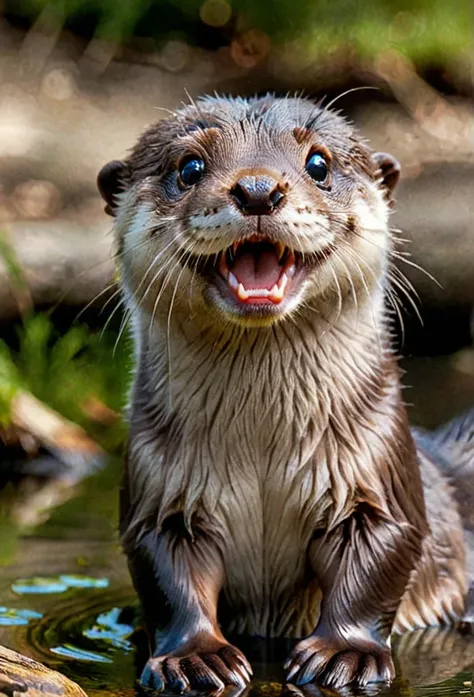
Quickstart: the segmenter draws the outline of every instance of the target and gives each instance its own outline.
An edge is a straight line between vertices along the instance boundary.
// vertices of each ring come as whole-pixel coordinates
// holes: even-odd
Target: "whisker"
[[[398,260],[403,262],[409,266],[416,269],[421,272],[437,285],[441,290],[443,287],[435,277],[431,275],[428,271],[421,266],[414,262],[408,259],[404,256],[401,256],[400,253],[391,250],[389,254]]]
[[[377,284],[380,290],[384,292],[385,296],[394,310],[397,316],[400,325],[402,337],[402,345],[404,344],[405,338],[405,329],[403,316],[400,308],[404,309],[401,300],[393,288],[389,283],[385,288],[383,288],[373,272],[367,265],[357,250],[351,249],[352,253],[360,259],[371,273],[374,280]]]
[[[129,249],[120,251],[118,250],[114,251],[112,255],[100,261],[85,269],[76,276],[68,287],[63,292],[55,304],[50,308],[49,313],[54,312],[74,288],[78,281],[103,265],[109,263],[113,260],[117,260],[124,256],[124,255],[134,251],[150,241],[146,239],[141,241]],[[164,223],[178,220],[178,216],[169,216],[164,222],[153,226],[150,230],[150,232],[154,232],[166,226]],[[112,227],[110,232],[114,232]]]
[[[116,281],[109,284],[102,290],[93,297],[79,312],[74,319],[72,323],[76,323],[85,312],[103,295],[109,291],[116,286]],[[101,309],[100,312],[101,314],[105,308],[110,301],[119,293],[120,293],[120,289],[119,289],[113,293],[113,295],[107,301]]]
[[[335,103],[347,95],[356,92],[366,90],[371,90],[380,91],[380,88],[373,86],[360,86],[352,88],[346,90],[339,95],[332,99],[324,108],[327,112]]]
[[[115,355],[115,352],[125,329],[132,315],[135,308],[129,307],[127,311],[124,315],[116,342],[115,342],[113,355]],[[138,302],[138,307],[139,307],[145,296],[143,296]],[[172,255],[171,259],[179,253],[179,249]],[[153,260],[152,264],[155,263],[159,255]],[[181,272],[179,277],[180,277],[185,268],[183,268]],[[134,299],[136,300],[136,293],[134,293]],[[150,269],[150,266],[149,268],[146,273],[148,273]],[[150,332],[151,330],[151,324],[150,326]],[[153,322],[153,316],[152,319]]]
[[[155,262],[156,256],[151,262],[148,267],[137,289],[134,289],[132,295],[133,300],[139,308],[141,301],[138,297],[138,292],[144,280],[147,276],[153,267]],[[125,309],[124,315],[122,319],[116,344],[117,345],[121,335],[124,327],[130,319],[133,312],[132,308],[129,304]]]
[[[172,368],[171,345],[170,338],[171,316],[174,303],[178,287],[181,277],[185,269],[185,266],[183,266],[179,274],[175,284],[170,304],[167,320],[167,344],[168,366],[168,384],[169,402],[169,406],[170,412],[172,409],[172,391],[171,386]]]
[[[351,293],[354,301],[354,303],[358,311],[358,306],[357,295],[355,289],[350,272],[342,257],[338,252],[338,248],[334,245],[331,245],[332,254],[334,254],[336,258],[343,267],[346,273],[346,276],[351,289]]]
[[[192,306],[193,295],[192,294],[192,287],[194,283],[198,266],[203,255],[200,253],[195,257],[195,262],[193,266],[193,270],[189,287],[188,292],[189,304],[190,310],[190,314],[195,310]]]
[[[411,282],[395,264],[391,263],[390,264],[389,272],[397,273],[396,274],[399,280],[404,286],[407,291],[413,293],[417,301],[421,303],[421,299],[417,291]]]
[[[163,255],[172,245],[176,243],[178,239],[178,235],[175,235],[169,242],[154,258],[152,262],[143,277],[139,285],[134,294],[136,297],[152,268],[156,265],[159,260]],[[151,280],[147,287],[140,300],[139,298],[138,304],[141,305],[147,296],[151,288],[159,276],[161,272],[161,268],[158,269],[156,273]]]
[[[161,298],[175,270],[179,265],[181,261],[186,257],[187,251],[182,252],[182,250],[178,248],[169,261],[170,265],[174,259],[176,259],[175,263],[170,269],[167,274],[163,282],[159,292],[155,300],[149,326],[149,334],[151,337],[152,330],[157,309]]]
[[[353,248],[349,248],[350,252],[360,260],[360,263],[354,263],[365,291],[369,306],[374,330],[377,336],[377,338],[379,349],[381,352],[380,333],[380,328],[376,321],[373,305],[372,298],[366,277],[362,268],[362,265],[371,275],[374,282],[382,293],[384,290],[379,280],[364,258]]]
[[[109,316],[102,330],[101,335],[101,340],[104,334],[112,319],[121,306],[125,306],[125,300],[123,297]],[[120,331],[122,331],[123,323],[128,321],[132,313],[131,307],[127,307],[121,324]],[[151,264],[145,275],[151,270],[151,267],[156,259],[151,262]],[[136,295],[137,291],[134,291],[133,296],[133,300],[137,301]],[[137,246],[141,246],[143,242],[133,248],[131,249],[136,249]],[[127,253],[131,251],[132,250],[127,250]],[[145,242],[149,242],[148,238]],[[107,305],[109,301],[105,304]],[[119,287],[119,291],[121,290]]]
[[[184,91],[192,107],[194,108],[198,115],[200,119],[204,121],[205,117],[203,113],[194,99],[186,87],[184,87]],[[186,106],[188,105],[183,105]]]
[[[337,274],[334,269],[329,256],[327,256],[323,251],[323,255],[326,259],[327,265],[331,272],[334,278],[337,290],[337,297],[338,301],[337,312],[336,316],[332,324],[334,327],[339,318],[342,311],[343,298],[342,297],[342,292]]]
[[[387,251],[388,255],[416,269],[422,273],[435,283],[438,287],[442,289],[442,285],[437,280],[437,279],[424,268],[406,257],[411,256],[409,252],[402,252],[392,249],[385,250],[385,248],[379,245],[373,240],[366,238],[361,231],[355,230],[355,234],[361,239],[371,244],[382,251]],[[368,232],[384,232],[384,228],[370,228],[366,227],[362,229]]]
[[[399,306],[400,300],[397,294],[391,288],[389,283],[386,290],[386,297],[397,316],[399,322],[401,333],[401,344],[403,348],[405,341],[405,329],[403,315]]]
[[[172,116],[176,116],[176,112],[166,108],[158,106],[152,106],[153,109],[162,111]]]
[[[399,282],[393,275],[389,274],[389,281],[403,294],[414,310],[416,315],[420,322],[421,326],[424,326],[424,323],[418,307],[415,302],[402,283]]]
[[[123,316],[117,337],[114,346],[112,355],[115,357],[118,346],[120,342],[121,338],[130,319],[133,313],[132,307],[128,307],[126,311]]]
[[[119,287],[107,301],[106,301],[101,309],[99,314],[102,314],[108,306],[121,292],[121,288]]]
[[[121,306],[125,306],[125,300],[122,296],[116,306],[107,319],[101,331],[100,338],[101,342],[107,329],[112,319],[120,308]]]

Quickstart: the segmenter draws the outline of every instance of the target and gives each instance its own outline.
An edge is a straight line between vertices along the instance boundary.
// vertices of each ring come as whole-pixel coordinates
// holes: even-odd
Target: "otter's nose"
[[[271,214],[284,197],[284,195],[279,184],[272,177],[264,175],[251,176],[249,175],[241,178],[229,192],[242,212],[247,215],[262,215]]]

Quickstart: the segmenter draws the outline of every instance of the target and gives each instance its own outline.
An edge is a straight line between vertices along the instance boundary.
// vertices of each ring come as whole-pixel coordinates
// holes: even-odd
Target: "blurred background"
[[[374,148],[392,152],[402,164],[402,178],[393,222],[407,240],[398,267],[412,285],[411,300],[399,291],[404,329],[397,320],[397,345],[404,367],[411,421],[431,429],[474,402],[474,353],[472,345],[474,290],[474,8],[471,0],[148,0],[0,0],[0,564],[17,564],[21,541],[32,537],[114,539],[121,449],[126,431],[120,416],[130,372],[130,346],[116,292],[111,225],[96,189],[96,173],[107,160],[123,157],[143,129],[193,97],[214,91],[244,95],[273,91],[337,100],[337,107],[354,120]]]

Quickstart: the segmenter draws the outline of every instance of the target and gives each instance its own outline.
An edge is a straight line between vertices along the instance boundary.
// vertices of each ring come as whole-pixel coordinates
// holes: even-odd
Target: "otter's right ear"
[[[378,167],[380,179],[380,187],[384,193],[385,197],[389,204],[392,204],[394,199],[393,193],[399,181],[401,168],[397,160],[392,155],[381,152],[373,153],[373,156]]]
[[[117,206],[116,195],[125,189],[125,183],[128,172],[128,168],[124,161],[114,160],[105,165],[100,171],[97,178],[97,184],[100,192],[106,203],[105,212],[111,216],[115,216]]]

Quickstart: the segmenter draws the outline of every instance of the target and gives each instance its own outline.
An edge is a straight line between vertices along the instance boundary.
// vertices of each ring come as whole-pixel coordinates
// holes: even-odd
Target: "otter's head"
[[[290,315],[303,306],[339,305],[347,298],[365,295],[380,284],[390,243],[387,221],[392,192],[400,175],[398,165],[389,155],[372,152],[344,118],[303,98],[282,99],[269,96],[254,99],[204,98],[148,129],[125,161],[108,163],[99,174],[99,188],[107,203],[106,211],[115,216],[122,263],[123,282],[134,301],[158,317],[160,304],[168,308],[174,298],[187,299],[202,312],[217,313],[245,326],[265,325]]]

